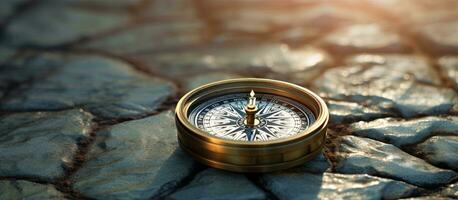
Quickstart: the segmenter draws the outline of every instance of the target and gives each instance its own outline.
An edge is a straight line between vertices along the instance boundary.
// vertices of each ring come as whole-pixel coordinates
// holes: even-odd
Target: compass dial
[[[268,94],[256,94],[257,102],[257,111],[255,117],[255,123],[252,125],[247,125],[245,108],[248,102],[248,93],[237,93],[224,95],[210,100],[203,103],[191,110],[189,117],[190,122],[200,129],[214,136],[226,139],[242,141],[269,141],[292,136],[302,132],[308,128],[315,121],[315,117],[311,111],[305,106],[291,99],[284,97]]]

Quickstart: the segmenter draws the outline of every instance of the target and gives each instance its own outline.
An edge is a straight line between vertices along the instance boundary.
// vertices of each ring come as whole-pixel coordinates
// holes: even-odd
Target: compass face
[[[215,98],[203,103],[191,110],[189,117],[190,122],[200,129],[214,136],[230,140],[245,141],[267,141],[290,137],[295,135],[305,130],[315,121],[315,117],[311,111],[305,106],[291,99],[279,96],[267,94],[256,94],[257,101],[256,105],[258,109],[255,116],[256,123],[252,126],[246,125],[246,119],[245,106],[247,105],[248,93],[240,93],[238,94],[229,94]]]

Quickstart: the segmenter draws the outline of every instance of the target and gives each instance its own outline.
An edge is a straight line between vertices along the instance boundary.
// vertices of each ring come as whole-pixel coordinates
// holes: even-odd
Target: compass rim
[[[315,133],[319,133],[323,128],[326,129],[329,119],[328,109],[325,103],[318,95],[307,89],[298,85],[278,80],[258,78],[237,78],[213,82],[196,88],[185,94],[179,101],[175,110],[177,120],[176,121],[186,128],[188,132],[208,142],[216,144],[228,146],[249,147],[258,147],[277,146],[282,145],[307,138]],[[285,95],[280,93],[290,93],[290,96],[286,96],[297,101],[298,99],[313,112],[314,110],[310,108],[312,106],[317,107],[318,112],[314,112],[315,116],[315,122],[310,125],[307,129],[294,135],[294,136],[272,140],[262,141],[243,141],[227,139],[212,135],[200,129],[190,122],[188,112],[192,106],[200,101],[203,101],[210,98],[212,92],[214,97],[219,95],[213,93],[215,89],[218,89],[218,85],[227,91],[221,94],[231,94],[227,92],[231,91],[234,93],[243,91],[240,90],[252,90],[247,88],[243,84],[251,83],[259,89],[263,88],[272,90],[271,94],[285,97]],[[304,94],[309,98],[314,100],[316,102],[304,103],[304,99],[298,97],[300,93]],[[292,95],[291,91],[280,91],[288,88],[296,91],[297,95]],[[239,84],[238,86],[233,84]]]

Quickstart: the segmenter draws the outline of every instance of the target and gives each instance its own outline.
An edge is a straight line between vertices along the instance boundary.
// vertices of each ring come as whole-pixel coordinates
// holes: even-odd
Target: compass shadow
[[[322,151],[318,156],[306,163],[283,171],[263,174],[261,180],[264,186],[279,199],[326,199],[330,197],[326,195],[326,188],[323,188],[326,177],[326,173],[331,171],[331,166],[328,160]]]
[[[154,194],[153,199],[160,198],[164,197],[172,193],[180,188],[185,185],[193,179],[194,175],[198,174],[201,171],[206,168],[206,167],[196,161],[192,158],[177,145],[175,149],[164,161],[161,165],[156,174],[151,181],[154,183],[161,183],[160,187],[156,193]]]

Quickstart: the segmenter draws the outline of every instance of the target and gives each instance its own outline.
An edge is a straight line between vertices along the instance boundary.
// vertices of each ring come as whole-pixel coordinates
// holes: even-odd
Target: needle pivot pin
[[[245,121],[247,126],[252,126],[256,125],[256,116],[255,118],[256,113],[258,110],[256,104],[256,100],[255,93],[252,89],[251,91],[248,100],[248,102],[246,106],[245,105],[246,119]]]

